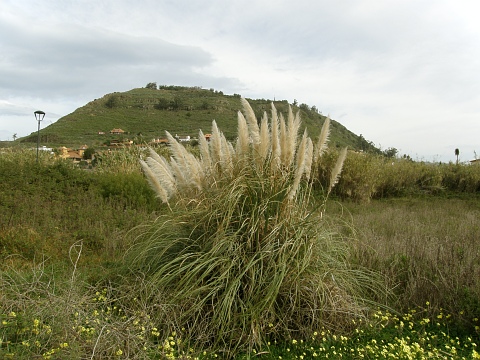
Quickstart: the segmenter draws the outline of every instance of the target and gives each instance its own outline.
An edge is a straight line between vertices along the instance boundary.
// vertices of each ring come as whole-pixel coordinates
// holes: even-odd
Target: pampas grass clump
[[[213,121],[211,142],[207,142],[200,131],[200,157],[194,157],[168,133],[173,156],[168,160],[152,151],[151,156],[141,163],[147,178],[161,200],[169,205],[170,211],[149,226],[127,254],[127,265],[131,271],[146,273],[153,293],[161,293],[162,299],[175,309],[172,326],[184,327],[196,345],[230,350],[261,345],[273,337],[306,336],[321,328],[340,328],[351,322],[352,316],[361,316],[364,309],[362,290],[374,288],[371,274],[354,270],[348,267],[348,244],[332,232],[322,216],[324,203],[314,204],[310,177],[324,150],[328,139],[328,123],[324,126],[319,141],[314,145],[306,131],[299,137],[300,117],[290,109],[286,121],[273,105],[270,126],[265,113],[259,125],[252,109],[243,98],[244,113],[238,112],[238,138],[235,144],[229,143]],[[346,150],[332,171],[330,190],[338,179]]]
[[[210,143],[206,141],[204,134],[200,130],[199,137],[200,157],[196,157],[174,138],[170,133],[166,132],[173,156],[168,160],[150,148],[150,156],[140,162],[149,182],[159,198],[165,203],[169,203],[171,198],[179,194],[181,198],[192,198],[212,187],[216,187],[235,178],[242,173],[245,167],[250,167],[255,177],[275,177],[276,188],[281,189],[288,188],[288,200],[293,200],[302,179],[309,180],[314,166],[325,150],[328,139],[330,119],[326,120],[315,148],[306,131],[300,138],[298,134],[301,123],[299,114],[294,115],[290,107],[287,121],[282,114],[278,115],[272,103],[272,112],[271,125],[269,126],[266,112],[259,127],[253,110],[245,99],[241,99],[246,113],[238,112],[238,137],[235,146],[228,142],[214,120],[212,124],[212,135]],[[346,154],[345,148],[331,173],[329,192],[338,180]]]

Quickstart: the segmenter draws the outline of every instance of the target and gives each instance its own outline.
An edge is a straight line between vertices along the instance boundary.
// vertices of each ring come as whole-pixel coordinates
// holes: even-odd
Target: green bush
[[[155,194],[145,181],[144,178],[140,172],[132,172],[124,174],[118,173],[99,173],[96,178],[99,186],[101,195],[106,199],[125,202],[125,206],[138,209],[142,208],[148,211],[153,211],[159,208],[159,205],[155,198]]]
[[[383,160],[381,157],[362,153],[350,152],[345,162],[341,177],[338,184],[334,189],[334,193],[339,195],[344,198],[348,198],[357,201],[368,201],[376,195],[379,182]]]
[[[447,189],[454,191],[471,193],[480,191],[480,166],[476,165],[459,165],[451,163],[449,164],[445,164],[440,166],[440,170],[442,174],[442,185]]]
[[[347,157],[343,167],[342,176],[332,192],[343,199],[351,199],[355,201],[367,202],[372,199],[384,198],[423,194],[442,194],[446,191],[456,192],[477,193],[480,189],[480,166],[471,165],[416,162],[403,158],[388,158],[384,156],[366,153],[359,153],[351,151]],[[324,188],[327,186],[330,175],[330,170],[338,151],[330,150],[321,158],[321,166],[316,175],[315,182]]]
[[[99,172],[82,170],[70,161],[58,159],[42,154],[37,165],[34,151],[13,151],[0,156],[0,267],[9,262],[28,263],[45,256],[54,259],[68,259],[68,248],[75,242],[82,242],[85,246],[83,251],[94,256],[85,258],[92,261],[102,256],[110,257],[123,248],[125,233],[149,217],[154,212],[160,209],[151,189],[147,186],[140,172],[107,172],[105,167]]]

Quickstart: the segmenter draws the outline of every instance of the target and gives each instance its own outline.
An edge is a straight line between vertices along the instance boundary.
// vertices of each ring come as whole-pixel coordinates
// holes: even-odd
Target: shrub
[[[364,202],[369,201],[376,194],[379,184],[379,180],[383,163],[383,159],[381,157],[364,153],[350,152],[345,162],[341,178],[334,191],[342,197]]]
[[[126,206],[134,208],[141,208],[149,211],[153,211],[158,208],[158,205],[154,198],[154,194],[151,188],[145,182],[140,172],[133,172],[122,174],[105,172],[98,175],[97,180],[100,187],[100,192],[105,199],[122,201]]]
[[[272,108],[272,123],[269,128],[266,113],[259,126],[250,105],[243,99],[245,115],[238,113],[238,138],[235,145],[228,143],[213,121],[211,140],[208,144],[200,131],[200,158],[193,156],[167,132],[173,155],[170,162],[153,152],[142,164],[148,179],[160,199],[171,207],[171,211],[150,225],[127,254],[126,266],[135,273],[147,273],[153,298],[160,296],[166,308],[175,309],[172,326],[185,327],[197,345],[232,349],[263,344],[268,337],[296,334],[306,335],[313,329],[322,327],[337,328],[351,324],[351,317],[361,316],[363,309],[363,290],[375,288],[372,274],[349,267],[347,259],[349,244],[331,232],[328,223],[323,220],[323,202],[315,203],[309,179],[328,138],[328,121],[315,147],[306,133],[299,139],[300,118],[290,110],[287,121]],[[328,192],[337,181],[346,151],[343,151],[331,174]]]
[[[443,164],[440,170],[442,174],[442,185],[446,188],[453,191],[466,192],[476,192],[480,191],[480,166],[474,165],[460,165],[451,163],[449,164]]]
[[[74,242],[83,240],[85,247],[83,251],[89,253],[88,261],[95,262],[100,257],[111,259],[117,250],[123,254],[122,241],[126,232],[142,222],[161,206],[153,197],[153,192],[145,182],[137,164],[137,172],[112,172],[113,166],[102,165],[99,172],[82,170],[70,161],[58,159],[42,154],[37,165],[35,151],[5,151],[0,158],[0,270],[9,264],[27,264],[43,256],[57,261],[65,257],[68,247]]]
[[[105,102],[105,106],[110,109],[112,109],[119,106],[120,102],[119,96],[115,94],[111,94],[107,99]]]

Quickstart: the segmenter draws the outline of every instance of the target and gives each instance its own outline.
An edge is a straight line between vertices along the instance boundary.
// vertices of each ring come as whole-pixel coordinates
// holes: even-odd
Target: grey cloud
[[[23,116],[27,113],[31,112],[33,115],[33,110],[32,112],[30,108],[24,106],[20,106],[0,101],[0,115],[3,116]]]
[[[137,37],[101,30],[71,25],[57,26],[47,31],[34,26],[24,27],[0,21],[0,33],[5,34],[0,41],[1,52],[0,61],[0,95],[6,96],[25,95],[41,96],[45,95],[56,96],[73,95],[77,92],[88,92],[97,87],[102,91],[118,88],[142,86],[144,81],[152,81],[170,78],[176,83],[177,77],[171,76],[202,78],[198,73],[198,69],[212,64],[213,59],[210,54],[198,47],[177,45],[158,38]]]

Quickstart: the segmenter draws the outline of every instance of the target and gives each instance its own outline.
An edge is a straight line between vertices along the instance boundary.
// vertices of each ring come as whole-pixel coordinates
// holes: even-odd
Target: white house
[[[189,135],[185,136],[181,136],[175,135],[175,139],[176,137],[177,141],[182,142],[189,142],[191,139]]]

